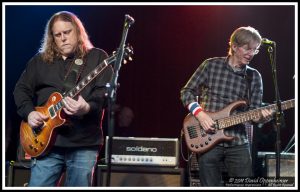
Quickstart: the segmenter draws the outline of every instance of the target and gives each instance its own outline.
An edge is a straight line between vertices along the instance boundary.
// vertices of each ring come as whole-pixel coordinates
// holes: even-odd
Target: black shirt
[[[40,54],[37,54],[29,61],[26,68],[17,83],[14,92],[14,97],[18,114],[26,121],[30,112],[34,111],[34,106],[42,106],[46,104],[48,99],[53,92],[58,92],[62,94],[64,91],[64,82],[66,74],[71,63],[74,62],[74,58],[68,58],[64,60],[61,58],[55,58],[53,63],[45,63],[42,59]],[[67,147],[84,146],[98,145],[103,142],[103,137],[101,125],[101,114],[105,105],[105,101],[106,83],[110,82],[113,72],[112,66],[108,66],[92,81],[80,92],[81,96],[90,104],[90,112],[80,117],[73,116],[67,118],[69,121],[57,129],[58,133],[56,141],[54,145]],[[107,56],[106,52],[100,49],[94,48],[89,51],[85,58],[82,72],[79,81],[86,76],[100,64]]]

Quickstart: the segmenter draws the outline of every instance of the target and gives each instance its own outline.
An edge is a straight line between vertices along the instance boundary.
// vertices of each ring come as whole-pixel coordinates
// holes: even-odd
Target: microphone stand
[[[270,61],[272,69],[273,82],[275,91],[276,103],[277,107],[276,108],[275,125],[276,131],[276,143],[275,148],[276,166],[276,178],[279,178],[280,176],[280,159],[281,143],[280,136],[281,124],[283,120],[283,115],[282,111],[280,98],[278,85],[277,83],[276,64],[276,44],[274,41],[271,46],[270,44],[268,47],[268,52],[270,57]],[[273,44],[273,48],[272,46]]]
[[[119,71],[121,67],[121,63],[123,59],[125,44],[129,28],[134,22],[134,19],[128,15],[125,15],[125,21],[122,36],[121,42],[119,48],[118,48],[115,62],[114,67],[114,73],[112,78],[111,83],[106,85],[108,92],[108,104],[107,111],[108,117],[107,115],[108,121],[108,140],[107,153],[108,157],[107,164],[107,173],[106,186],[110,186],[111,166],[111,157],[112,141],[112,137],[114,134],[114,110],[111,108],[114,106],[116,99],[117,88],[118,82]]]

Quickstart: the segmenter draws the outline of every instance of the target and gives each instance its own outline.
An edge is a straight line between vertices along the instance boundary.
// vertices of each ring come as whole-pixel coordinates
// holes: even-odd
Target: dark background
[[[12,6],[6,6],[5,13],[5,64],[5,116],[6,148],[6,160],[16,159],[16,151],[19,141],[19,131],[20,119],[17,115],[12,93],[16,82],[24,69],[27,62],[39,49],[45,26],[48,20],[54,13],[64,10],[74,12],[83,22],[94,45],[105,50],[110,54],[119,47],[123,28],[125,14],[130,14],[136,21],[129,30],[127,40],[134,48],[133,61],[121,68],[119,79],[120,87],[117,93],[117,103],[128,106],[134,111],[135,117],[133,127],[136,136],[144,137],[179,138],[183,120],[188,111],[183,106],[180,100],[180,90],[204,59],[217,56],[227,56],[229,38],[234,29],[241,26],[252,26],[259,30],[261,36],[277,42],[277,76],[280,95],[282,101],[295,98],[295,81],[293,77],[295,73],[295,7],[291,5],[153,5],[144,6],[138,5],[125,6],[99,5],[62,6]],[[254,67],[262,74],[264,86],[264,102],[273,103],[275,98],[271,67],[266,49],[262,47],[259,54],[255,57],[250,66]],[[260,129],[258,148],[262,151],[274,151],[274,131],[272,122]],[[282,148],[284,148],[295,133],[295,109],[284,111],[286,125],[281,132]]]

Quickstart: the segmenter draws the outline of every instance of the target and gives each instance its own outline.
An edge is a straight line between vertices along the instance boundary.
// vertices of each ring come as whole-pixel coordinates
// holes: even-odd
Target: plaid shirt
[[[204,110],[210,112],[216,112],[228,106],[229,104],[238,100],[248,100],[250,109],[257,108],[261,106],[263,89],[262,79],[260,73],[256,70],[248,66],[239,71],[234,71],[228,63],[228,57],[217,57],[205,60],[197,69],[187,83],[181,90],[181,100],[186,108],[191,102],[198,102],[197,97],[199,95],[199,103]],[[233,141],[220,143],[220,145],[229,146],[240,145],[248,142],[244,124],[238,125],[224,129],[225,135],[237,137]],[[249,90],[249,82],[250,84],[250,93]],[[242,111],[249,110],[249,108],[244,110]],[[239,112],[237,110],[233,113]]]

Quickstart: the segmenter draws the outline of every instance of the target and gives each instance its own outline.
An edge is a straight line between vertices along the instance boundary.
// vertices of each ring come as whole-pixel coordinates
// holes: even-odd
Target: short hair
[[[238,46],[242,46],[246,44],[248,44],[254,41],[259,43],[260,44],[262,39],[261,36],[258,31],[254,28],[250,26],[246,27],[241,27],[237,28],[231,35],[230,38],[229,46],[229,50],[228,54],[231,55],[232,55],[233,52],[231,46],[234,44]]]

